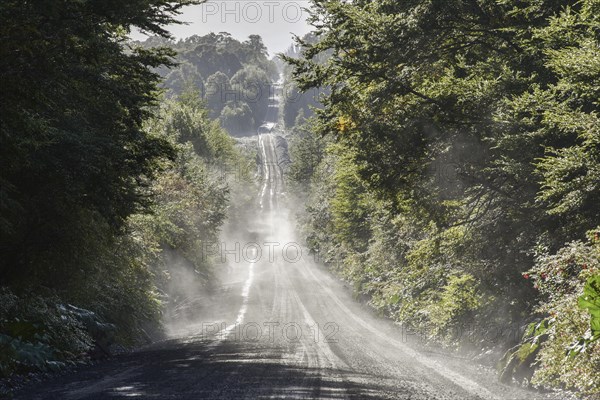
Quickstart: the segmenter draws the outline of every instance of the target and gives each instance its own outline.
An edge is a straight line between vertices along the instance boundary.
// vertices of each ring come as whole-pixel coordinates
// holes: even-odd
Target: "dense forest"
[[[184,72],[188,66],[184,62],[176,66],[177,49],[166,46],[150,48],[129,41],[127,34],[133,26],[152,34],[169,37],[163,26],[174,22],[182,6],[199,3],[195,0],[175,2],[155,0],[122,3],[78,2],[1,2],[0,11],[1,148],[0,158],[0,378],[32,371],[54,371],[160,337],[161,324],[180,300],[200,290],[209,290],[214,281],[213,261],[202,253],[203,243],[214,243],[228,214],[236,212],[228,200],[238,194],[243,208],[248,187],[253,185],[255,154],[244,152],[210,113],[201,92],[189,85],[163,95],[160,71]],[[257,45],[245,56],[256,57],[255,63],[238,62],[231,72],[236,80],[252,79],[254,64],[266,63],[261,39],[254,36],[246,46]],[[233,180],[227,171],[237,172]],[[215,72],[225,67],[217,63]]]
[[[312,10],[313,37],[297,42],[302,54],[285,57],[294,68],[295,85],[309,94],[317,88],[323,92],[317,118],[293,127],[289,180],[308,205],[300,217],[307,244],[324,262],[353,285],[355,293],[381,312],[430,340],[474,351],[499,362],[503,380],[516,379],[536,385],[577,389],[592,396],[600,396],[600,49],[600,3],[596,0],[570,1],[351,1],[316,1]],[[293,117],[285,120],[290,128]]]
[[[0,377],[5,381],[34,372],[60,371],[164,337],[164,322],[176,317],[180,303],[200,293],[209,295],[217,281],[216,260],[203,254],[204,245],[216,243],[228,219],[241,224],[255,202],[257,151],[239,145],[242,136],[255,133],[267,115],[275,81],[284,76],[280,121],[286,130],[273,135],[274,150],[289,147],[292,163],[286,167],[285,203],[297,205],[298,228],[314,256],[351,286],[354,296],[424,340],[498,366],[500,380],[537,387],[567,389],[596,400],[600,395],[600,0],[352,0],[311,0],[311,33],[300,39],[278,60],[271,60],[261,37],[253,34],[241,42],[224,32],[175,40],[166,27],[177,23],[183,7],[201,4],[202,0],[63,1],[4,1],[0,2],[0,356]],[[144,42],[129,39],[133,28],[150,36]],[[253,276],[249,275],[243,314]],[[301,304],[295,291],[289,304]]]
[[[171,68],[163,67],[156,71],[165,79],[161,85],[167,90],[167,96],[177,96],[188,90],[194,90],[200,93],[210,111],[210,118],[219,119],[222,126],[229,132],[235,135],[252,133],[262,122],[267,112],[269,99],[272,93],[271,82],[278,79],[278,72],[275,63],[267,58],[267,50],[260,36],[251,34],[246,41],[241,42],[231,37],[229,33],[222,32],[199,36],[195,35],[176,42],[160,36],[151,37],[143,42],[137,44],[144,48],[162,47],[171,49],[176,52],[176,66]]]

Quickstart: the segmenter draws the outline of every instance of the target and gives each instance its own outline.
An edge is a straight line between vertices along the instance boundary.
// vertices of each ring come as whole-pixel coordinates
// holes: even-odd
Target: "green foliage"
[[[226,215],[229,190],[221,171],[239,166],[245,179],[249,165],[237,150],[234,141],[210,118],[198,93],[182,92],[180,100],[168,100],[159,108],[158,86],[160,69],[172,64],[173,49],[133,47],[125,36],[133,27],[158,35],[168,35],[162,25],[175,23],[182,6],[199,3],[195,0],[175,1],[149,0],[124,4],[69,1],[44,4],[8,1],[0,4],[0,32],[5,40],[0,45],[0,99],[4,105],[0,121],[0,275],[0,370],[3,375],[40,370],[53,370],[102,353],[110,353],[115,345],[132,345],[149,340],[151,335],[160,329],[160,318],[179,292],[173,278],[174,270],[185,271],[189,290],[198,290],[211,282],[210,261],[200,254],[202,243],[215,240]],[[182,89],[200,84],[204,75],[188,62],[171,81]],[[168,39],[155,39],[154,44],[169,44]]]
[[[211,113],[211,117],[218,117],[221,113],[227,101],[227,94],[231,92],[231,87],[228,76],[222,72],[219,71],[214,74],[209,76],[206,82],[206,95],[207,107]]]
[[[158,328],[161,317],[168,315],[179,299],[196,293],[212,283],[211,260],[202,252],[205,244],[217,242],[219,229],[225,220],[229,197],[229,182],[223,171],[239,169],[240,183],[249,180],[251,165],[240,153],[231,137],[215,122],[209,120],[202,101],[195,93],[186,93],[181,98],[165,101],[152,119],[146,121],[145,130],[150,137],[159,137],[167,142],[176,155],[172,160],[163,160],[153,181],[148,183],[146,195],[152,199],[147,213],[131,214],[119,234],[102,236],[76,255],[81,267],[72,271],[67,282],[54,290],[43,289],[43,295],[14,296],[8,288],[0,300],[0,337],[4,352],[0,364],[4,374],[34,370],[46,370],[67,365],[74,360],[86,360],[93,347],[102,353],[109,353],[114,344],[131,345],[148,339],[148,335]],[[69,234],[94,234],[108,231],[101,221],[89,217],[88,224]],[[58,263],[55,268],[66,268]],[[77,304],[79,308],[66,303]]]
[[[184,61],[176,69],[172,69],[166,76],[163,83],[165,87],[170,88],[171,91],[179,95],[189,90],[201,91],[202,95],[205,88],[205,83],[196,66]]]
[[[600,360],[600,348],[591,324],[594,320],[594,288],[587,282],[596,282],[600,268],[600,246],[591,239],[589,243],[578,241],[569,243],[554,254],[549,254],[543,248],[537,251],[536,266],[522,276],[534,281],[534,286],[543,298],[535,311],[541,315],[550,315],[544,321],[544,328],[543,336],[538,335],[533,343],[532,336],[526,332],[520,344],[506,354],[512,358],[527,351],[527,366],[535,365],[537,368],[526,373],[532,383],[581,389],[587,394],[597,394],[599,389],[596,377]],[[503,374],[507,380],[512,372],[511,368],[506,368]]]
[[[265,71],[253,65],[250,65],[245,67],[232,76],[230,82],[232,89],[236,96],[236,102],[241,103],[242,107],[246,107],[250,112],[250,118],[246,117],[251,124],[242,125],[236,130],[227,129],[231,134],[248,133],[248,126],[257,127],[266,117],[269,105],[269,99],[271,95],[271,79]],[[245,109],[237,111],[242,117],[249,113]],[[224,117],[222,112],[222,119]]]
[[[252,111],[246,102],[227,102],[221,112],[220,119],[223,127],[229,132],[233,134],[248,133],[248,127],[252,127],[255,126],[255,122]]]
[[[158,71],[165,77],[163,85],[167,90],[167,95],[177,97],[188,91],[198,91],[205,100],[212,118],[219,118],[223,127],[233,135],[252,133],[263,121],[267,111],[271,92],[271,81],[277,78],[278,74],[275,64],[267,58],[268,54],[260,36],[251,34],[246,41],[241,42],[232,38],[229,33],[221,32],[199,36],[195,35],[175,42],[151,37],[137,45],[143,48],[153,47],[158,45],[167,47],[175,51],[178,65]]]
[[[447,284],[443,287],[439,296],[427,309],[428,317],[432,326],[431,330],[433,335],[442,336],[451,334],[453,328],[461,328],[464,323],[466,315],[479,309],[482,301],[481,297],[477,289],[478,283],[473,276],[466,274],[461,275],[454,275],[449,278]]]
[[[284,98],[282,111],[283,115],[283,120],[286,127],[290,128],[300,125],[296,123],[298,119],[311,118],[314,114],[313,109],[319,107],[318,96],[317,91],[309,91],[302,93],[298,88],[297,84],[292,80],[287,80],[283,88]]]
[[[492,1],[400,2],[388,0],[350,1],[314,1],[313,35],[301,41],[285,59],[292,66],[297,90],[323,90],[325,95],[312,130],[334,143],[335,155],[326,155],[303,181],[311,183],[306,212],[301,218],[308,244],[380,311],[432,338],[455,342],[448,332],[473,327],[476,337],[469,337],[481,348],[498,346],[504,350],[517,344],[513,337],[503,337],[495,344],[484,338],[497,327],[530,325],[532,320],[548,322],[543,333],[530,332],[507,356],[505,378],[515,372],[537,384],[596,392],[597,341],[591,342],[590,318],[578,304],[588,272],[571,271],[572,265],[596,265],[598,257],[592,247],[576,241],[600,221],[600,176],[598,55],[600,23],[597,0],[520,2]],[[590,343],[578,356],[567,357],[579,343]],[[522,272],[530,270],[535,286],[520,277]],[[310,154],[305,161],[297,162],[297,171],[312,163]],[[563,262],[564,273],[549,269]],[[536,272],[548,267],[543,279]]]
[[[287,172],[287,176],[292,185],[296,185],[296,192],[306,192],[309,188],[312,178],[315,174],[318,166],[324,156],[325,141],[313,133],[308,122],[306,125],[300,125],[295,127],[290,140],[290,155],[292,162]]]
[[[154,283],[161,294],[162,306],[168,314],[179,299],[194,294],[213,283],[212,260],[205,253],[207,246],[218,242],[218,233],[227,216],[231,190],[248,181],[251,167],[236,147],[234,140],[214,121],[210,121],[202,100],[197,92],[188,91],[178,98],[165,101],[154,118],[148,121],[147,128],[153,135],[166,137],[177,152],[177,157],[163,166],[164,170],[149,188],[154,200],[150,214],[137,214],[130,218],[131,235],[143,250],[146,267],[154,276]],[[228,176],[229,171],[236,173]]]
[[[3,287],[0,291],[0,349],[0,373],[4,376],[8,376],[14,372],[26,372],[34,370],[53,370],[69,364],[75,359],[81,359],[92,347],[93,339],[86,327],[82,318],[60,303],[58,298],[52,295],[44,297],[30,293],[19,296],[15,295],[11,290]],[[92,320],[97,323],[97,317]]]
[[[533,374],[533,367],[543,341],[547,340],[548,336],[547,332],[550,324],[553,320],[544,319],[538,322],[533,322],[527,325],[525,332],[519,344],[505,353],[504,357],[500,361],[501,374],[500,379],[504,382],[509,382],[514,378],[521,380],[525,379],[530,380]]]
[[[173,151],[163,138],[147,136],[141,125],[150,114],[149,107],[156,102],[155,94],[158,77],[150,68],[170,63],[170,51],[133,49],[126,44],[126,32],[134,26],[156,34],[166,34],[161,25],[173,22],[181,7],[198,2],[188,0],[176,2],[156,1],[133,1],[126,5],[111,3],[101,4],[74,1],[40,4],[7,1],[0,6],[2,44],[0,48],[0,101],[4,104],[1,120],[0,173],[2,206],[0,239],[1,243],[0,272],[7,283],[25,279],[55,287],[69,279],[72,269],[79,268],[78,249],[84,249],[103,236],[116,234],[123,228],[129,215],[146,207],[145,184],[156,172],[158,160],[173,156]],[[93,221],[107,229],[85,229],[84,225]]]
[[[335,174],[333,178],[336,183],[335,190],[335,194],[330,201],[330,207],[332,218],[334,236],[342,246],[348,246],[358,249],[358,252],[362,250],[361,246],[366,244],[370,233],[367,221],[367,217],[370,207],[366,191],[362,182],[358,177],[353,159],[353,155],[349,152],[342,152],[333,145],[329,150],[336,153],[336,159]]]
[[[56,361],[50,361],[53,357],[53,352],[51,347],[40,342],[34,343],[25,342],[18,338],[14,338],[6,335],[0,334],[0,347],[2,355],[0,357],[0,375],[4,377],[10,376],[10,374],[19,369],[24,370],[30,369],[37,370],[48,370],[50,365],[55,365]]]
[[[293,70],[289,64],[284,64],[282,67],[284,80],[282,109],[283,121],[286,127],[291,128],[300,126],[304,119],[308,119],[314,116],[314,109],[321,108],[320,95],[329,93],[327,88],[317,90],[316,88],[312,90],[301,91],[298,84],[292,77]],[[285,53],[279,54],[278,61],[283,62],[283,60],[296,59],[301,58],[306,47],[302,45],[294,45],[289,47]],[[332,52],[325,51],[312,59],[317,63],[324,64]],[[316,36],[312,33],[308,33],[302,37],[302,43],[315,44],[318,40]]]
[[[583,290],[583,295],[578,298],[578,306],[582,309],[588,310],[591,315],[590,324],[591,337],[590,342],[600,339],[600,275],[594,275],[587,280]]]

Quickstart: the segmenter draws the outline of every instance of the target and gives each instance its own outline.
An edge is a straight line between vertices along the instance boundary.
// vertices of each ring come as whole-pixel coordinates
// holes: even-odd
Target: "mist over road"
[[[387,321],[374,317],[370,311],[354,301],[346,288],[319,265],[317,260],[302,247],[294,232],[294,211],[287,208],[283,176],[276,150],[276,134],[259,134],[258,143],[261,162],[262,182],[253,214],[255,238],[251,243],[240,243],[239,254],[228,253],[227,257],[233,264],[226,290],[218,294],[215,303],[222,306],[211,317],[187,326],[178,337],[82,370],[20,394],[19,399],[111,399],[124,398],[173,399],[342,398],[365,399],[539,399],[552,397],[500,384],[494,372],[463,359],[416,349],[414,336]]]

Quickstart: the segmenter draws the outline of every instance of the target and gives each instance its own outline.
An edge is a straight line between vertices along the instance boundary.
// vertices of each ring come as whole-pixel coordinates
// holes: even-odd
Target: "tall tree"
[[[302,58],[287,57],[301,89],[332,88],[325,97],[315,130],[336,140],[325,159],[332,165],[317,184],[309,212],[309,239],[321,254],[342,253],[342,272],[379,307],[405,323],[424,328],[425,333],[439,337],[450,327],[478,326],[481,332],[489,331],[490,322],[522,324],[531,317],[534,304],[548,300],[536,289],[550,276],[545,270],[535,285],[520,276],[536,263],[536,254],[569,253],[568,276],[574,276],[588,264],[577,262],[567,243],[581,239],[600,219],[599,157],[598,132],[600,66],[598,59],[600,23],[600,1],[592,0],[575,1],[537,0],[514,2],[499,0],[396,1],[392,0],[315,0],[312,17],[317,43],[299,40],[304,50]],[[594,362],[587,362],[586,373],[597,370],[597,347]],[[549,363],[564,365],[560,357],[551,357]],[[581,280],[574,279],[575,290],[582,290]],[[569,304],[559,290],[561,306]],[[554,332],[570,339],[569,332]],[[323,63],[321,58],[327,51],[331,54]]]
[[[0,272],[3,281],[25,276],[43,281],[48,285],[62,285],[69,275],[67,266],[81,268],[79,257],[87,250],[95,235],[119,231],[128,215],[145,207],[147,200],[144,187],[157,168],[157,159],[172,156],[172,148],[166,141],[145,132],[142,126],[156,100],[158,76],[150,70],[169,63],[172,51],[131,48],[127,44],[127,34],[132,27],[161,36],[169,36],[164,25],[174,23],[181,8],[200,1],[135,0],[130,2],[61,0],[20,2],[8,0],[0,3],[0,101],[2,108],[0,119]],[[105,232],[87,228],[92,224],[106,227]]]

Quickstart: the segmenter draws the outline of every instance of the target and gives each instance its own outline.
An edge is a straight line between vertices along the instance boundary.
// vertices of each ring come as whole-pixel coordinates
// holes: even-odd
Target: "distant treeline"
[[[307,208],[301,219],[308,246],[348,281],[376,309],[420,333],[425,338],[476,350],[483,355],[491,349],[496,362],[506,350],[500,366],[503,380],[514,378],[536,385],[574,389],[596,398],[600,395],[600,4],[597,0],[567,1],[341,1],[315,1],[313,12],[316,39],[300,41],[301,57],[288,57],[299,89],[328,88],[316,119],[295,128],[289,177],[299,193],[306,193]]]
[[[241,42],[233,38],[226,31],[199,36],[195,35],[175,42],[161,37],[151,37],[138,45],[145,47],[167,47],[177,52],[177,65],[170,68],[164,67],[157,70],[164,79],[163,85],[168,91],[168,95],[176,96],[190,89],[198,91],[205,101],[212,118],[218,118],[224,128],[234,135],[252,133],[263,121],[267,112],[272,83],[279,76],[275,62],[268,59],[268,54],[260,36],[251,34],[246,41]]]

